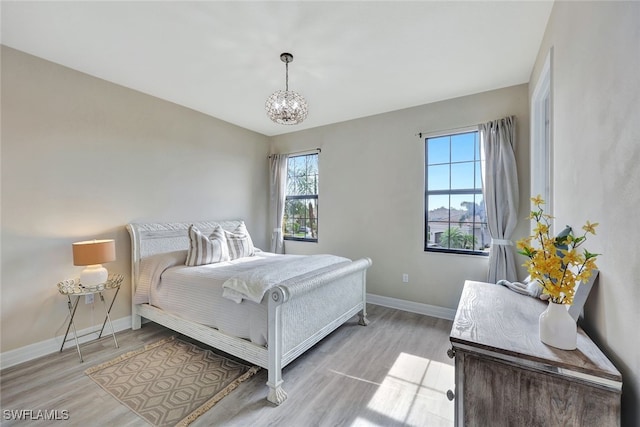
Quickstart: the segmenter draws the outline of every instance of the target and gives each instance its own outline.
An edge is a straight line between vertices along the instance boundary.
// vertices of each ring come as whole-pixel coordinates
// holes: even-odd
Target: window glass
[[[465,134],[451,135],[451,161],[452,163],[464,161],[475,161],[475,149],[476,139],[474,133],[463,133]]]
[[[475,188],[475,166],[474,162],[466,162],[462,163],[456,163],[451,165],[451,189],[464,189]]]
[[[437,190],[442,190],[450,188],[450,164],[446,163],[448,164],[442,165],[433,165],[428,168],[428,179],[431,184],[432,189]]]
[[[449,143],[449,137],[442,137],[440,138],[431,138],[428,147],[428,158],[429,164],[435,164],[448,163],[450,162]]]

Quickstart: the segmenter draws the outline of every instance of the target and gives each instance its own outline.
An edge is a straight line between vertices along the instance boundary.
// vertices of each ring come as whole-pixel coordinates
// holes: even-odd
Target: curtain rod
[[[473,124],[468,126],[455,128],[438,130],[426,132],[419,132],[414,135],[421,139],[426,135],[432,135],[430,136],[441,134],[453,133],[471,130],[471,129],[478,128],[479,124]]]
[[[287,154],[288,156],[296,154],[311,153],[315,151],[319,153],[321,153],[321,148],[314,148],[316,149],[311,149],[294,152],[287,153],[283,153],[283,154]],[[271,158],[274,153],[270,155],[269,154],[268,158]]]

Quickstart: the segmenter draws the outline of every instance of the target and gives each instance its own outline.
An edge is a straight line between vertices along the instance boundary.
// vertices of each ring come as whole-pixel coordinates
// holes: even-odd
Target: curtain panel
[[[515,115],[479,125],[479,132],[484,164],[483,191],[486,208],[488,227],[492,240],[489,262],[488,282],[495,283],[499,280],[517,281],[516,267],[513,250],[513,244],[510,238],[517,224],[519,197],[517,170],[515,156],[515,132],[516,122]]]
[[[269,157],[270,161],[270,215],[273,229],[271,240],[270,252],[281,254],[285,253],[283,234],[283,221],[286,193],[287,168],[288,154],[273,154]]]

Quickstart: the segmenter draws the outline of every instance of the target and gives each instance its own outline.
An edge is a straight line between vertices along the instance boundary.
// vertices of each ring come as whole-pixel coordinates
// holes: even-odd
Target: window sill
[[[489,257],[489,251],[470,251],[450,249],[436,248],[425,248],[424,251],[425,252],[456,255],[462,255],[478,257]]]
[[[284,240],[287,241],[306,242],[317,243],[318,239],[297,238],[287,237],[285,237]]]

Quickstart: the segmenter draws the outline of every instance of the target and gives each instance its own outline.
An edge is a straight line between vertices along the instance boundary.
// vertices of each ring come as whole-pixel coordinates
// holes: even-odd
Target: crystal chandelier
[[[303,96],[294,91],[289,91],[288,86],[288,64],[293,61],[293,55],[289,53],[282,53],[279,58],[286,64],[286,86],[285,90],[279,90],[273,93],[267,100],[265,104],[265,108],[268,116],[273,122],[286,125],[291,125],[298,124],[305,120],[308,114],[308,108],[307,103]]]

